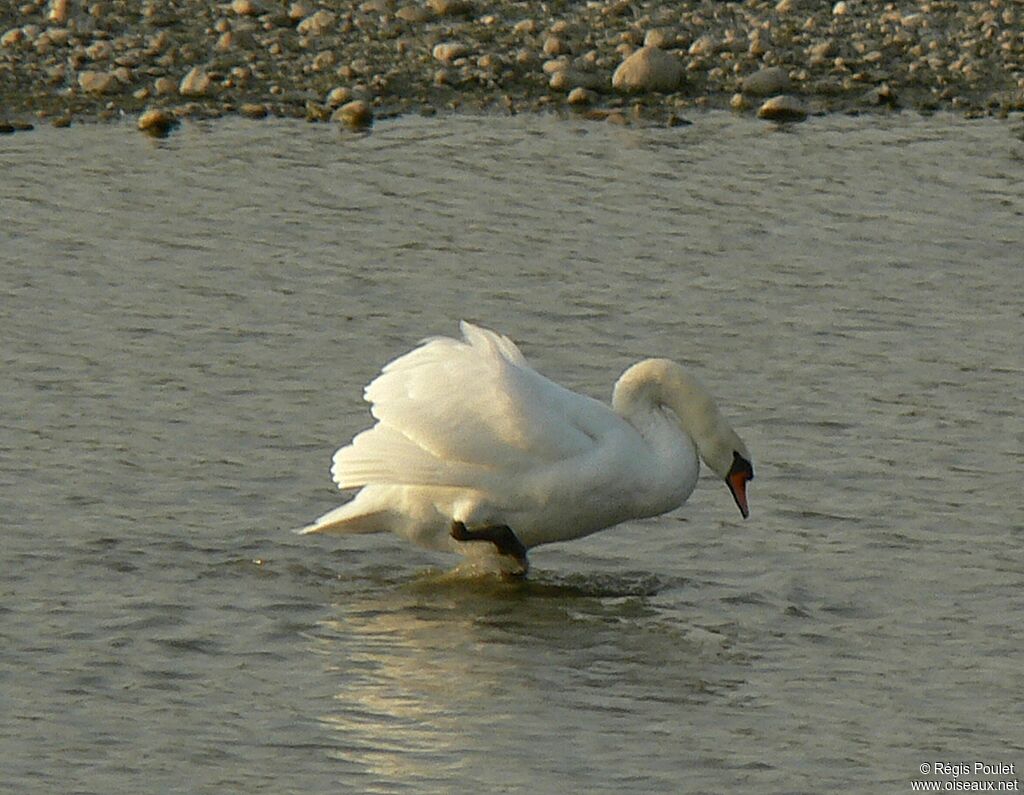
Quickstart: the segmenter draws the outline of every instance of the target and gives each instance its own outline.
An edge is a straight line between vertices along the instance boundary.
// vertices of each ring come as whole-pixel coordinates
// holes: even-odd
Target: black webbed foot
[[[516,535],[512,529],[506,525],[489,525],[470,531],[462,521],[453,520],[450,531],[452,538],[460,542],[479,541],[487,541],[494,544],[499,554],[509,556],[515,559],[525,573],[528,568],[527,549]]]

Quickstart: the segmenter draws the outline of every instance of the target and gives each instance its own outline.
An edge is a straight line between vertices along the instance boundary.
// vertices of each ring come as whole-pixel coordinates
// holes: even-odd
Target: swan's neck
[[[612,402],[613,408],[623,417],[639,428],[651,424],[650,415],[669,409],[675,415],[682,430],[693,442],[700,456],[713,471],[724,477],[732,464],[734,450],[749,459],[745,446],[719,412],[710,394],[702,384],[679,365],[667,359],[650,359],[638,363],[627,370],[615,385]]]

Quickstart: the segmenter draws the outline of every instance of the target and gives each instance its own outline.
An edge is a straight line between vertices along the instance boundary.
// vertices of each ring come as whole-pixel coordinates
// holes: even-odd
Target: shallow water
[[[1024,142],[1015,123],[920,117],[816,119],[787,131],[715,113],[685,128],[640,130],[540,117],[384,121],[366,138],[290,122],[194,124],[157,143],[122,125],[39,131],[0,140],[2,346],[0,478],[4,563],[0,571],[0,789],[21,792],[723,792],[909,791],[922,763],[1024,762],[1021,644],[1024,601],[1022,275]],[[697,368],[753,451],[752,517],[743,523],[723,485],[707,477],[681,511],[533,553],[526,583],[456,580],[444,573],[455,562],[386,537],[306,538],[287,532],[338,503],[327,471],[332,450],[370,422],[360,390],[384,362],[431,333],[453,333],[461,316],[508,332],[543,373],[600,398],[635,358],[665,354]]]

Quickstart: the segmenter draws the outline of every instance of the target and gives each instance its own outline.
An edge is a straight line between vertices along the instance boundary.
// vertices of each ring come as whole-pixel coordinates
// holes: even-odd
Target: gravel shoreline
[[[611,121],[673,124],[694,108],[728,108],[783,120],[797,120],[808,113],[914,110],[1002,116],[1024,110],[1024,0],[882,2],[878,0],[759,0],[662,3],[651,0],[594,0],[590,2],[483,0],[233,0],[221,3],[181,0],[15,0],[0,15],[0,130],[8,132],[35,124],[113,119],[149,110],[150,132],[165,133],[180,118],[234,114],[332,120],[357,128],[385,115],[460,110],[515,112],[568,108]],[[769,99],[782,109],[776,116],[764,106]]]

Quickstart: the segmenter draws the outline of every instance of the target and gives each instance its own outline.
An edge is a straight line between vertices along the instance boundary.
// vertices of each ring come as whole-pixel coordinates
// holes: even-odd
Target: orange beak
[[[749,517],[749,509],[746,494],[746,485],[748,481],[753,479],[754,475],[752,465],[738,453],[734,452],[734,461],[726,477],[726,483],[744,519]]]

